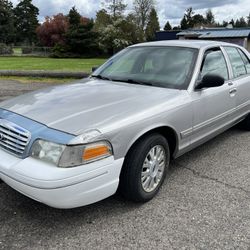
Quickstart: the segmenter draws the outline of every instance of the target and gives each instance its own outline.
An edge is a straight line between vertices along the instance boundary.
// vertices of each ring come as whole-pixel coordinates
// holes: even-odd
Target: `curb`
[[[0,70],[0,76],[14,76],[33,77],[39,77],[58,78],[76,78],[80,79],[81,78],[85,78],[89,76],[89,74],[88,73],[80,72],[72,72],[54,71],[47,71],[39,70],[25,71],[7,70]]]

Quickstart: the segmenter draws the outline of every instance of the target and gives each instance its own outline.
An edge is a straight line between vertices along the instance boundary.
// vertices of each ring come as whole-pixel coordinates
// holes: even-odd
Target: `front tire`
[[[241,127],[245,130],[250,131],[250,113],[241,124]]]
[[[158,192],[164,180],[166,175],[169,168],[170,156],[170,152],[168,143],[165,137],[159,134],[151,134],[139,140],[131,149],[126,157],[121,174],[120,179],[119,189],[121,193],[126,199],[138,202],[146,202],[152,199]]]

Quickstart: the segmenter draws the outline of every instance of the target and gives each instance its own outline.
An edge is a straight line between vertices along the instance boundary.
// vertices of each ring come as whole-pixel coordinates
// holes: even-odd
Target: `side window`
[[[214,74],[219,75],[225,79],[226,80],[228,80],[229,77],[227,65],[223,54],[221,50],[218,48],[219,49],[215,49],[206,51],[203,61],[200,74],[201,79],[204,75],[209,74]]]
[[[244,52],[240,49],[238,49],[238,51],[242,58],[244,63],[245,63],[245,67],[248,75],[249,73],[250,75],[250,63],[249,59]]]
[[[231,47],[225,47],[225,49],[228,55],[232,66],[234,77],[236,78],[247,74],[245,64],[237,48]]]

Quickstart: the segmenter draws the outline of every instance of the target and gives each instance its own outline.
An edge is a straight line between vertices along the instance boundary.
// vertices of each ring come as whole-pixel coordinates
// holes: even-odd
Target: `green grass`
[[[26,57],[0,57],[0,70],[43,70],[66,71],[76,71],[90,73],[93,66],[99,66],[104,63],[107,59],[60,59],[48,58]]]
[[[50,84],[67,83],[72,82],[78,80],[74,78],[55,78],[37,77],[24,77],[6,76],[0,76],[0,81],[3,80],[12,80],[17,81],[21,83],[46,83]]]

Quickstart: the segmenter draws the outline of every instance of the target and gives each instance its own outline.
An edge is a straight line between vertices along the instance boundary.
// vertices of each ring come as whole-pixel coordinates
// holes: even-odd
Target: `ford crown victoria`
[[[89,78],[70,85],[54,86],[5,101],[0,104],[0,179],[26,196],[56,208],[72,208],[96,202],[112,195],[118,190],[128,199],[138,202],[146,202],[156,195],[168,173],[170,160],[180,156],[240,122],[245,129],[250,130],[250,55],[244,48],[227,43],[207,41],[190,41],[168,41],[139,44],[127,48],[117,54],[96,70]]]

